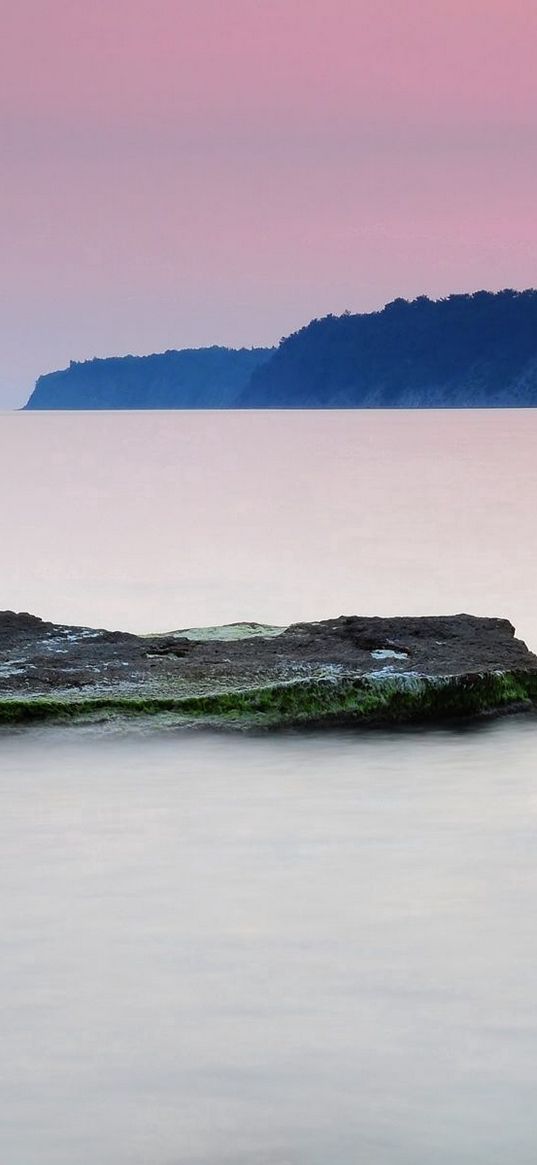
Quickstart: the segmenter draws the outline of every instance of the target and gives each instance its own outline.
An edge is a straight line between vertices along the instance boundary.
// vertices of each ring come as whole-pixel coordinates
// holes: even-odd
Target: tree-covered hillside
[[[159,355],[91,360],[39,378],[27,409],[262,408],[415,407],[504,407],[537,406],[537,291],[505,291],[494,294],[482,291],[435,301],[422,297],[410,302],[399,298],[376,313],[325,317],[315,321],[282,341],[278,349],[228,349],[219,347],[166,352]]]
[[[239,402],[242,407],[480,407],[537,405],[537,291],[505,291],[495,294],[482,291],[471,295],[455,295],[435,302],[423,296],[411,302],[399,298],[377,313],[358,315],[329,316],[315,321],[283,341],[274,356],[254,373]]]
[[[41,376],[25,408],[31,409],[163,409],[186,408],[232,408],[248,382],[253,371],[270,356],[272,349],[228,349],[221,346],[202,349],[188,349],[141,357],[131,356],[92,360],[71,364],[67,369]]]

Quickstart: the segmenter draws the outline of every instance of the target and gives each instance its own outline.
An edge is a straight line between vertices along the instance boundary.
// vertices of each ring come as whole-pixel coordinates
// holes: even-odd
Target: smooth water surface
[[[250,619],[278,623],[348,614],[446,614],[460,611],[509,617],[537,648],[536,559],[537,465],[537,410],[458,412],[325,412],[25,413],[0,416],[0,482],[4,503],[1,529],[2,563],[0,607],[26,609],[53,621],[151,631]]]
[[[535,1153],[537,902],[537,722],[519,718],[472,732],[240,738],[181,734],[101,737],[94,731],[45,731],[4,737],[0,837],[4,905],[0,937],[0,995],[2,1006],[1,1159],[10,1165],[337,1165],[533,1165]]]
[[[238,737],[154,730],[46,729],[0,734],[1,1003],[0,1161],[9,1165],[507,1165],[534,1165],[536,1155],[537,719],[515,718],[464,731]],[[535,516],[537,505],[537,413],[486,413],[21,414],[0,417],[0,473],[3,495],[1,608],[27,609],[50,620],[156,631],[246,618],[279,623],[340,614],[469,613],[509,616],[532,647],[537,647]]]

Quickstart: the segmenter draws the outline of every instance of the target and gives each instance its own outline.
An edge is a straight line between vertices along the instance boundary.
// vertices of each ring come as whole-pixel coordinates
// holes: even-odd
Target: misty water
[[[8,1165],[441,1165],[532,1165],[535,1160],[537,897],[537,719],[514,716],[470,730],[236,736],[133,728],[43,728],[0,735],[2,918],[0,945],[3,1068],[0,1080],[0,1158]],[[531,647],[536,648],[535,545],[537,415],[532,412],[455,413],[27,414],[0,417],[0,472],[3,489],[1,607],[26,609],[52,620],[152,631],[244,619],[278,623],[348,613],[471,613],[508,616]]]

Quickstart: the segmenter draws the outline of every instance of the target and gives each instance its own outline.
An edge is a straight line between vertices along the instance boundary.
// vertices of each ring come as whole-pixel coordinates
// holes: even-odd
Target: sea
[[[6,1165],[507,1165],[535,1165],[537,1062],[537,715],[441,729],[237,735],[136,726],[44,727],[3,731],[0,737],[0,1006],[1,1010],[0,1161]],[[537,413],[530,410],[436,411],[12,413],[0,415],[1,542],[0,609],[26,610],[53,622],[151,632],[249,620],[280,625],[341,615],[472,614],[508,617],[531,648],[537,650]]]

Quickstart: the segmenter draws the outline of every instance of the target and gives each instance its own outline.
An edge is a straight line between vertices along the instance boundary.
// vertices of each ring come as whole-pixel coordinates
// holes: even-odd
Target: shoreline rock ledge
[[[48,623],[30,613],[0,612],[0,724],[42,721],[82,721],[151,716],[159,723],[235,728],[322,727],[348,725],[390,725],[468,719],[535,707],[537,700],[537,658],[515,634],[513,626],[505,619],[481,618],[464,614],[444,617],[372,618],[348,616],[280,628],[248,623],[218,628],[201,628],[148,636]]]

